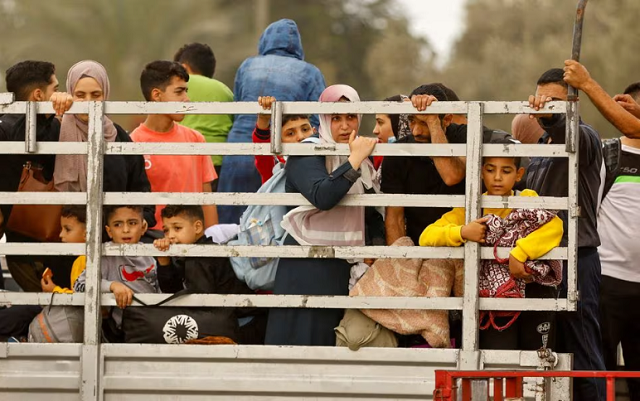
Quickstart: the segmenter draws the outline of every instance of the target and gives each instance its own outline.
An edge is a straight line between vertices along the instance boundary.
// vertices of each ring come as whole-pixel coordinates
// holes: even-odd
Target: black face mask
[[[563,118],[563,114],[554,114],[550,117],[548,117],[540,118],[540,122],[544,125],[543,126],[549,127],[554,126],[560,122]]]

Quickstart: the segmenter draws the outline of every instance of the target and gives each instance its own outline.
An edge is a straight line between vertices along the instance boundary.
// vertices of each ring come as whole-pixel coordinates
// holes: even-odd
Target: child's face
[[[310,124],[309,120],[305,118],[298,118],[300,119],[290,120],[285,123],[282,128],[282,143],[297,143],[301,142],[313,134],[313,129]]]
[[[168,218],[163,218],[163,226],[164,236],[173,244],[193,244],[204,234],[204,223],[200,220],[192,219],[181,214],[182,215],[175,216]]]
[[[63,243],[82,243],[86,242],[86,224],[79,222],[76,217],[61,217],[61,227],[60,238]]]
[[[485,158],[483,163],[482,174],[483,181],[487,189],[488,195],[509,196],[516,183],[521,180],[524,173],[524,168],[517,168],[514,158]]]
[[[188,83],[181,78],[173,76],[169,84],[163,92],[157,88],[152,91],[152,100],[158,102],[189,102],[190,100],[188,96]],[[187,116],[183,114],[171,114],[170,116],[173,121],[180,122]]]
[[[117,208],[110,218],[106,227],[106,231],[114,243],[120,243],[133,244],[138,243],[140,239],[147,229],[147,223],[142,217],[140,212],[126,207]]]

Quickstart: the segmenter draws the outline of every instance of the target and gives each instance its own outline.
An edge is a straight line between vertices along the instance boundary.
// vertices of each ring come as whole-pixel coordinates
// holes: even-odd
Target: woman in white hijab
[[[367,244],[384,244],[384,227],[382,216],[373,208],[337,206],[345,195],[377,191],[379,187],[374,169],[369,157],[375,146],[376,138],[357,137],[361,116],[354,114],[335,114],[320,116],[320,142],[324,144],[348,143],[351,151],[350,156],[293,156],[288,159],[286,167],[286,192],[300,193],[313,205],[294,208],[284,217],[282,225],[288,233],[284,245],[347,246],[363,246]],[[362,260],[324,259],[303,259],[281,258],[275,280],[274,294],[319,295],[348,295],[351,267],[361,265]],[[277,308],[270,311],[265,343],[272,345],[313,345],[334,346],[336,341],[334,329],[343,317],[344,311],[339,309],[289,309]],[[327,88],[320,97],[320,102],[360,101],[357,92],[347,85],[334,85]]]

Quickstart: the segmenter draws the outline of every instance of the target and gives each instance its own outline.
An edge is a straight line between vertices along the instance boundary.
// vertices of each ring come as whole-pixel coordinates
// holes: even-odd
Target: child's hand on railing
[[[42,291],[44,292],[51,293],[55,290],[56,285],[51,278],[52,277],[46,277],[46,276],[41,279],[41,283]]]
[[[269,126],[271,118],[271,114],[259,114],[258,116],[257,125],[258,129],[265,130],[269,129]],[[259,105],[265,110],[270,110],[272,106],[276,101],[275,97],[269,96],[259,96],[258,101]]]
[[[461,237],[466,240],[471,241],[477,242],[482,244],[485,243],[485,237],[487,228],[485,223],[488,221],[489,217],[482,217],[462,227],[461,232]]]
[[[133,291],[129,287],[119,282],[115,281],[110,284],[110,291],[114,294],[116,301],[117,306],[122,309],[123,309],[127,306],[131,305],[133,296]]]
[[[153,244],[155,248],[159,250],[164,252],[168,251],[171,244],[170,240],[166,238],[161,238],[163,239],[156,239]],[[171,263],[170,258],[170,257],[157,257],[158,263],[163,266],[167,266]]]

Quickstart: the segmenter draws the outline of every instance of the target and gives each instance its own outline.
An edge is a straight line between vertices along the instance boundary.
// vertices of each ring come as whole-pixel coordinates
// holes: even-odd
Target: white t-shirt
[[[640,283],[640,243],[637,235],[640,230],[640,149],[631,147],[623,144],[617,177],[614,183],[601,204],[598,215],[598,231],[601,242],[599,253],[602,266],[602,275],[608,276],[622,280]]]

